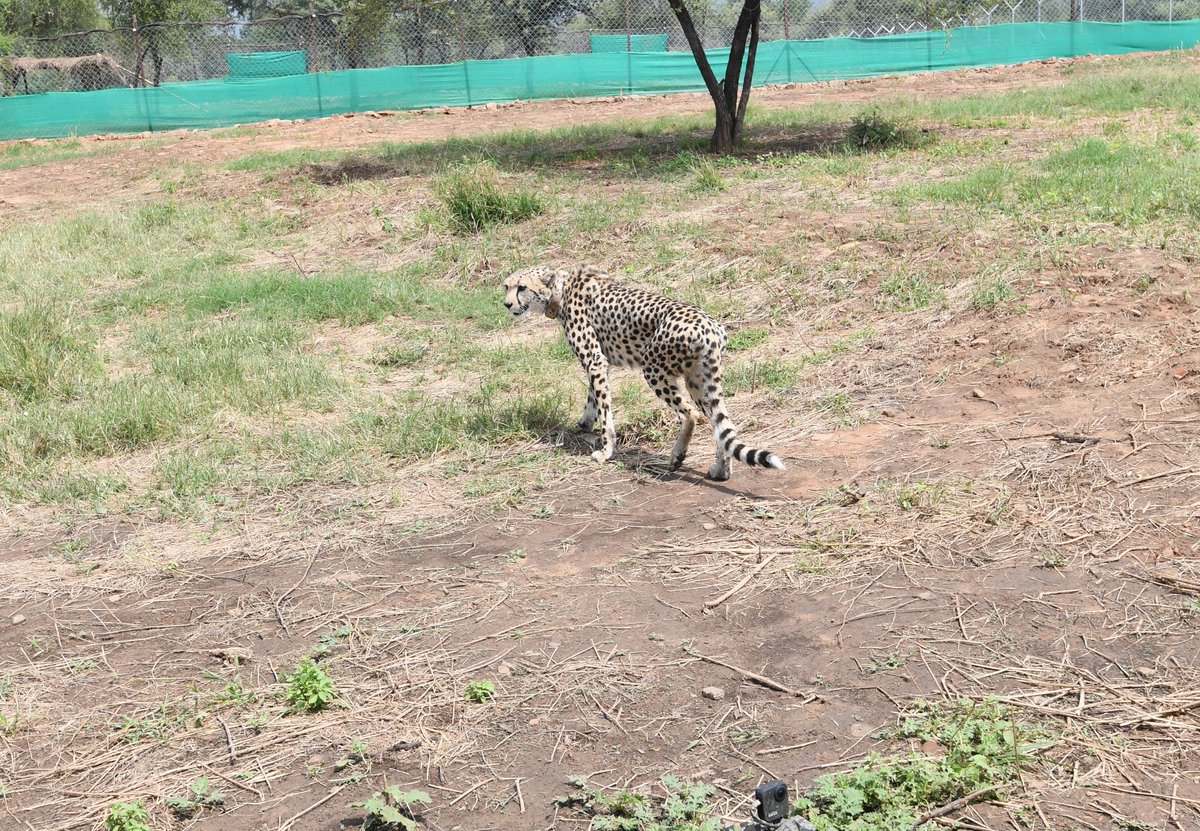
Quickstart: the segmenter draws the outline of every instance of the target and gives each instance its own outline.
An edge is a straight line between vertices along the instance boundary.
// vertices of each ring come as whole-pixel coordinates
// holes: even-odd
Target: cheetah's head
[[[548,317],[557,317],[561,300],[562,274],[558,271],[545,265],[518,270],[504,280],[505,296],[505,305],[517,318],[521,318],[531,311],[544,313]]]

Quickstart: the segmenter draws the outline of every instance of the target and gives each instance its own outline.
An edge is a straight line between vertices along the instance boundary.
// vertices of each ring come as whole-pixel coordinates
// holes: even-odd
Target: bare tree
[[[716,153],[728,153],[740,145],[745,114],[751,91],[755,59],[759,40],[759,27],[761,15],[761,0],[744,0],[733,34],[728,60],[723,79],[718,80],[708,59],[685,0],[668,0],[688,42],[700,72],[715,106],[715,126],[710,148]],[[743,61],[746,69],[743,78]]]

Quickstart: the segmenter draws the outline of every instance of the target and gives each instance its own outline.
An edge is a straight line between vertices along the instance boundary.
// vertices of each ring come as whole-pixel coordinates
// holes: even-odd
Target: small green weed
[[[886,309],[902,312],[909,312],[926,308],[942,300],[944,296],[940,288],[927,278],[919,274],[901,273],[888,278],[879,286],[879,305]]]
[[[413,366],[418,363],[428,354],[430,347],[428,343],[404,343],[387,347],[372,359],[377,366],[388,368],[397,368]]]
[[[203,808],[219,808],[225,803],[225,796],[220,792],[211,790],[210,781],[206,778],[201,777],[192,782],[189,787],[188,795],[184,797],[167,798],[166,802],[167,806],[178,819],[185,820],[190,818]]]
[[[876,674],[883,673],[903,667],[908,657],[896,651],[892,651],[882,656],[873,656],[870,664],[861,668],[861,671],[864,676],[870,676]]]
[[[991,278],[982,277],[976,280],[972,290],[971,307],[976,310],[985,311],[994,309],[1003,302],[1013,299],[1017,295],[1007,277],[1000,276]]]
[[[372,208],[371,212],[373,217],[379,221],[381,229],[384,233],[391,234],[396,233],[397,227],[387,214],[383,211],[382,207],[376,204]]]
[[[589,828],[593,831],[720,831],[722,824],[712,813],[711,799],[715,790],[711,786],[681,780],[674,777],[664,777],[661,783],[667,795],[658,801],[651,796],[624,789],[611,794],[602,790],[590,790],[586,779],[579,779],[572,782],[581,792],[555,800],[561,806],[571,808],[592,819]]]
[[[699,194],[714,194],[724,191],[727,187],[727,183],[722,176],[716,163],[711,159],[704,158],[696,162],[692,167],[692,178],[687,187],[688,192]]]
[[[336,772],[348,772],[338,780],[335,784],[355,784],[363,780],[370,774],[373,764],[369,754],[369,747],[366,742],[360,739],[355,739],[351,744],[349,754],[335,761],[333,767]],[[361,766],[358,770],[348,771],[352,767]]]
[[[148,821],[150,817],[140,802],[115,802],[110,804],[108,813],[104,820],[105,831],[151,831]]]
[[[322,658],[327,656],[338,646],[344,643],[353,633],[353,626],[346,625],[335,630],[321,634],[318,638],[318,645],[314,649],[311,654],[314,659]]]
[[[908,511],[919,510],[929,512],[933,511],[945,496],[945,488],[941,483],[935,482],[918,482],[901,486],[896,491],[896,501],[901,510]]]
[[[476,703],[486,703],[494,698],[496,694],[496,688],[494,683],[489,680],[479,680],[468,683],[464,695],[467,700]]]
[[[418,826],[413,810],[414,805],[432,803],[428,793],[418,790],[402,791],[399,785],[391,785],[362,802],[352,803],[347,807],[366,810],[366,817],[362,827],[364,831],[414,831]]]
[[[494,165],[488,162],[479,163],[454,166],[435,183],[435,192],[448,212],[452,226],[461,233],[474,233],[495,225],[517,223],[543,213],[545,204],[535,194],[520,188],[509,187],[504,184]]]
[[[313,658],[307,658],[296,665],[294,672],[286,680],[285,699],[293,712],[316,712],[322,710],[334,700],[336,690],[332,680],[322,667]]]

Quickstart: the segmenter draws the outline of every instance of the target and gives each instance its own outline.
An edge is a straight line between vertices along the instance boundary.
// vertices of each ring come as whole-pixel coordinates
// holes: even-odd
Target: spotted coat
[[[724,480],[730,477],[730,457],[754,466],[784,469],[783,463],[774,453],[749,447],[738,439],[736,428],[726,409],[721,384],[721,358],[728,339],[724,327],[700,309],[621,282],[593,266],[583,265],[565,271],[542,266],[516,271],[505,280],[505,306],[518,317],[537,310],[561,323],[569,346],[580,361],[589,383],[588,401],[577,429],[591,431],[600,423],[603,443],[591,456],[600,462],[611,459],[616,449],[608,371],[612,366],[639,369],[656,395],[679,415],[680,430],[670,456],[670,469],[678,469],[685,458],[699,411],[711,421],[716,449],[716,460],[707,473],[711,479]]]

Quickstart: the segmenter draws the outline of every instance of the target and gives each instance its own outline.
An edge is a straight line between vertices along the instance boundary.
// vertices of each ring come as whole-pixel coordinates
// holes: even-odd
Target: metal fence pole
[[[141,87],[143,71],[142,62],[142,56],[137,16],[135,13],[132,17],[132,30],[134,41],[134,55],[135,59],[134,82],[134,87]]]
[[[466,59],[466,51],[465,28],[462,12],[461,2],[455,2],[453,7],[457,30],[459,51],[459,61],[465,63]]]
[[[310,48],[312,55],[312,61],[310,71],[317,73],[321,72],[320,54],[317,41],[316,26],[316,16],[312,0],[309,0],[309,28]]]
[[[783,0],[783,16],[784,38],[786,40],[790,40],[790,4],[791,0]]]
[[[630,0],[625,0],[624,5],[624,20],[626,39],[627,53],[632,52],[631,31],[631,23]]]

